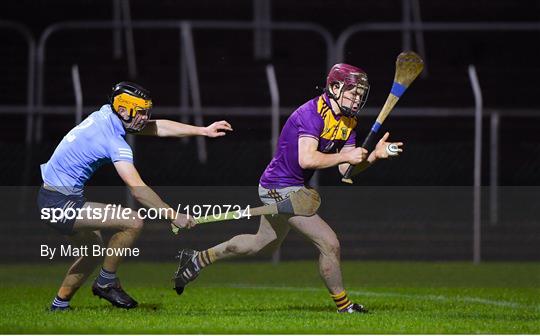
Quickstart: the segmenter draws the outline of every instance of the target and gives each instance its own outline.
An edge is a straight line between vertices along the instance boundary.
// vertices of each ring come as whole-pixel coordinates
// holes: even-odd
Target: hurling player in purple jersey
[[[111,209],[111,204],[88,202],[84,196],[84,186],[93,173],[103,164],[112,163],[118,174],[128,187],[134,199],[146,207],[159,209],[161,215],[173,225],[181,228],[194,226],[193,221],[183,214],[178,213],[161,199],[151,188],[144,183],[134,165],[132,149],[125,139],[126,133],[164,137],[204,136],[217,137],[225,135],[225,131],[232,131],[231,126],[225,121],[216,122],[207,127],[197,127],[168,120],[150,120],[150,113],[152,102],[149,92],[137,84],[122,81],[114,86],[109,102],[88,117],[65,136],[55,150],[48,162],[40,166],[43,184],[38,194],[38,205],[42,215],[51,210],[62,210],[65,214],[54,219],[41,216],[56,231],[69,237],[75,247],[86,246],[87,251],[93,249],[93,245],[103,246],[101,230],[111,230],[116,231],[110,238],[107,247],[111,249],[131,248],[143,228],[143,221],[134,210],[129,216],[107,216],[107,211]],[[79,256],[68,271],[50,307],[50,311],[61,311],[70,309],[69,301],[98,265],[102,264],[99,274],[92,287],[93,294],[107,300],[117,307],[129,309],[137,306],[137,302],[123,290],[116,275],[116,271],[123,258],[119,255],[106,255],[103,259],[92,254]],[[67,214],[83,208],[89,210],[76,217]]]
[[[354,174],[359,173],[378,160],[401,153],[402,142],[388,143],[389,132],[384,135],[370,154],[362,147],[356,147],[355,129],[359,112],[366,102],[369,90],[367,74],[361,69],[347,64],[335,64],[328,74],[325,91],[321,96],[312,99],[301,106],[288,118],[279,138],[275,155],[260,179],[259,194],[262,201],[266,204],[278,202],[288,197],[290,193],[305,187],[315,170],[338,166],[341,174],[345,174],[349,165],[355,165]],[[359,313],[367,311],[362,305],[354,303],[348,298],[343,285],[340,264],[340,245],[335,233],[327,223],[317,214],[309,217],[284,215],[262,216],[258,233],[238,235],[223,243],[204,251],[184,250],[180,251],[180,267],[177,273],[176,290],[181,295],[186,284],[196,278],[201,269],[216,261],[236,256],[252,255],[264,249],[272,250],[278,248],[291,227],[306,236],[319,250],[319,268],[320,274],[328,290],[340,313]],[[397,149],[393,152],[386,149],[391,145]]]

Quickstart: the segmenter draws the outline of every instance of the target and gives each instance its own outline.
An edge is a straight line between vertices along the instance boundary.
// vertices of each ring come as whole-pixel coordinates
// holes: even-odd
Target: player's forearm
[[[306,169],[322,169],[336,166],[343,163],[347,162],[344,155],[341,153],[335,153],[331,154],[315,151],[304,155],[300,155],[299,161],[301,168]]]
[[[157,136],[162,137],[176,137],[199,136],[206,136],[206,128],[181,123],[169,120],[156,120]]]
[[[132,187],[130,188],[132,196],[140,203],[147,208],[152,208],[157,209],[161,219],[172,220],[176,211],[173,209],[158,196],[150,187],[146,186],[139,186],[137,187]]]

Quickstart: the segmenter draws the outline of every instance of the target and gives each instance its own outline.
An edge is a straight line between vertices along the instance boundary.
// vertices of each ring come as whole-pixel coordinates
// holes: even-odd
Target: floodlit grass
[[[513,333],[540,333],[540,263],[487,263],[477,266],[468,263],[344,262],[344,277],[352,300],[363,304],[370,309],[370,314],[338,315],[319,277],[316,262],[285,262],[278,265],[267,263],[222,263],[211,266],[179,297],[172,289],[171,277],[176,265],[167,263],[127,263],[123,265],[119,273],[124,288],[140,302],[139,308],[128,311],[114,308],[104,301],[92,296],[89,281],[78,293],[71,303],[75,310],[70,312],[45,312],[68,265],[63,264],[43,265],[2,265],[0,272],[0,333],[272,333],[338,333],[343,334],[376,333],[488,333],[492,334]]]

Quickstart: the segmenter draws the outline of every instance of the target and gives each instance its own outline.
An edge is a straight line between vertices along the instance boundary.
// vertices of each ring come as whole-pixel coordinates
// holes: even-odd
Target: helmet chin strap
[[[346,107],[340,105],[340,109],[343,115],[345,115],[347,117],[357,117],[358,115],[357,113],[352,110],[352,108]]]
[[[355,103],[351,101],[351,107],[347,107],[340,103],[336,101],[343,115],[344,115],[347,117],[356,117],[358,116],[359,108],[356,112],[354,111],[353,111],[352,107],[354,104]],[[344,98],[345,97],[341,97],[341,101],[343,102]]]
[[[126,132],[131,134],[139,132],[142,128],[140,129],[135,129],[133,126],[133,122],[128,125],[124,124],[124,128],[126,129]]]
[[[344,85],[340,84],[339,92],[338,96],[334,95],[329,88],[326,88],[326,92],[330,99],[334,100],[335,102],[338,106],[342,114],[347,117],[356,117],[357,113],[353,112],[352,108],[346,107],[339,103],[339,100],[343,101]]]
[[[135,117],[129,116],[127,120],[123,118],[119,113],[118,115],[120,118],[127,133],[136,133],[145,128],[146,122],[141,122],[140,127],[135,127],[136,125],[140,123],[141,117],[140,115],[136,115]]]

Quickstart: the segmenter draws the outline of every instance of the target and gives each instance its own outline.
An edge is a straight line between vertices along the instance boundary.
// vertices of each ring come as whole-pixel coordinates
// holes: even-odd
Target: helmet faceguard
[[[333,66],[328,75],[325,90],[329,97],[337,103],[342,114],[348,117],[357,117],[360,111],[364,106],[367,100],[370,88],[367,75],[363,70],[357,67],[342,63],[340,63]],[[338,93],[336,95],[331,87],[335,85],[339,85]],[[350,93],[346,91],[351,91]]]
[[[145,126],[151,115],[150,110],[152,107],[152,102],[149,91],[134,83],[126,82],[120,82],[114,86],[110,99],[110,103],[113,110],[120,118],[127,132],[134,133],[141,131]],[[127,115],[122,115],[120,112],[121,108],[127,111]]]

